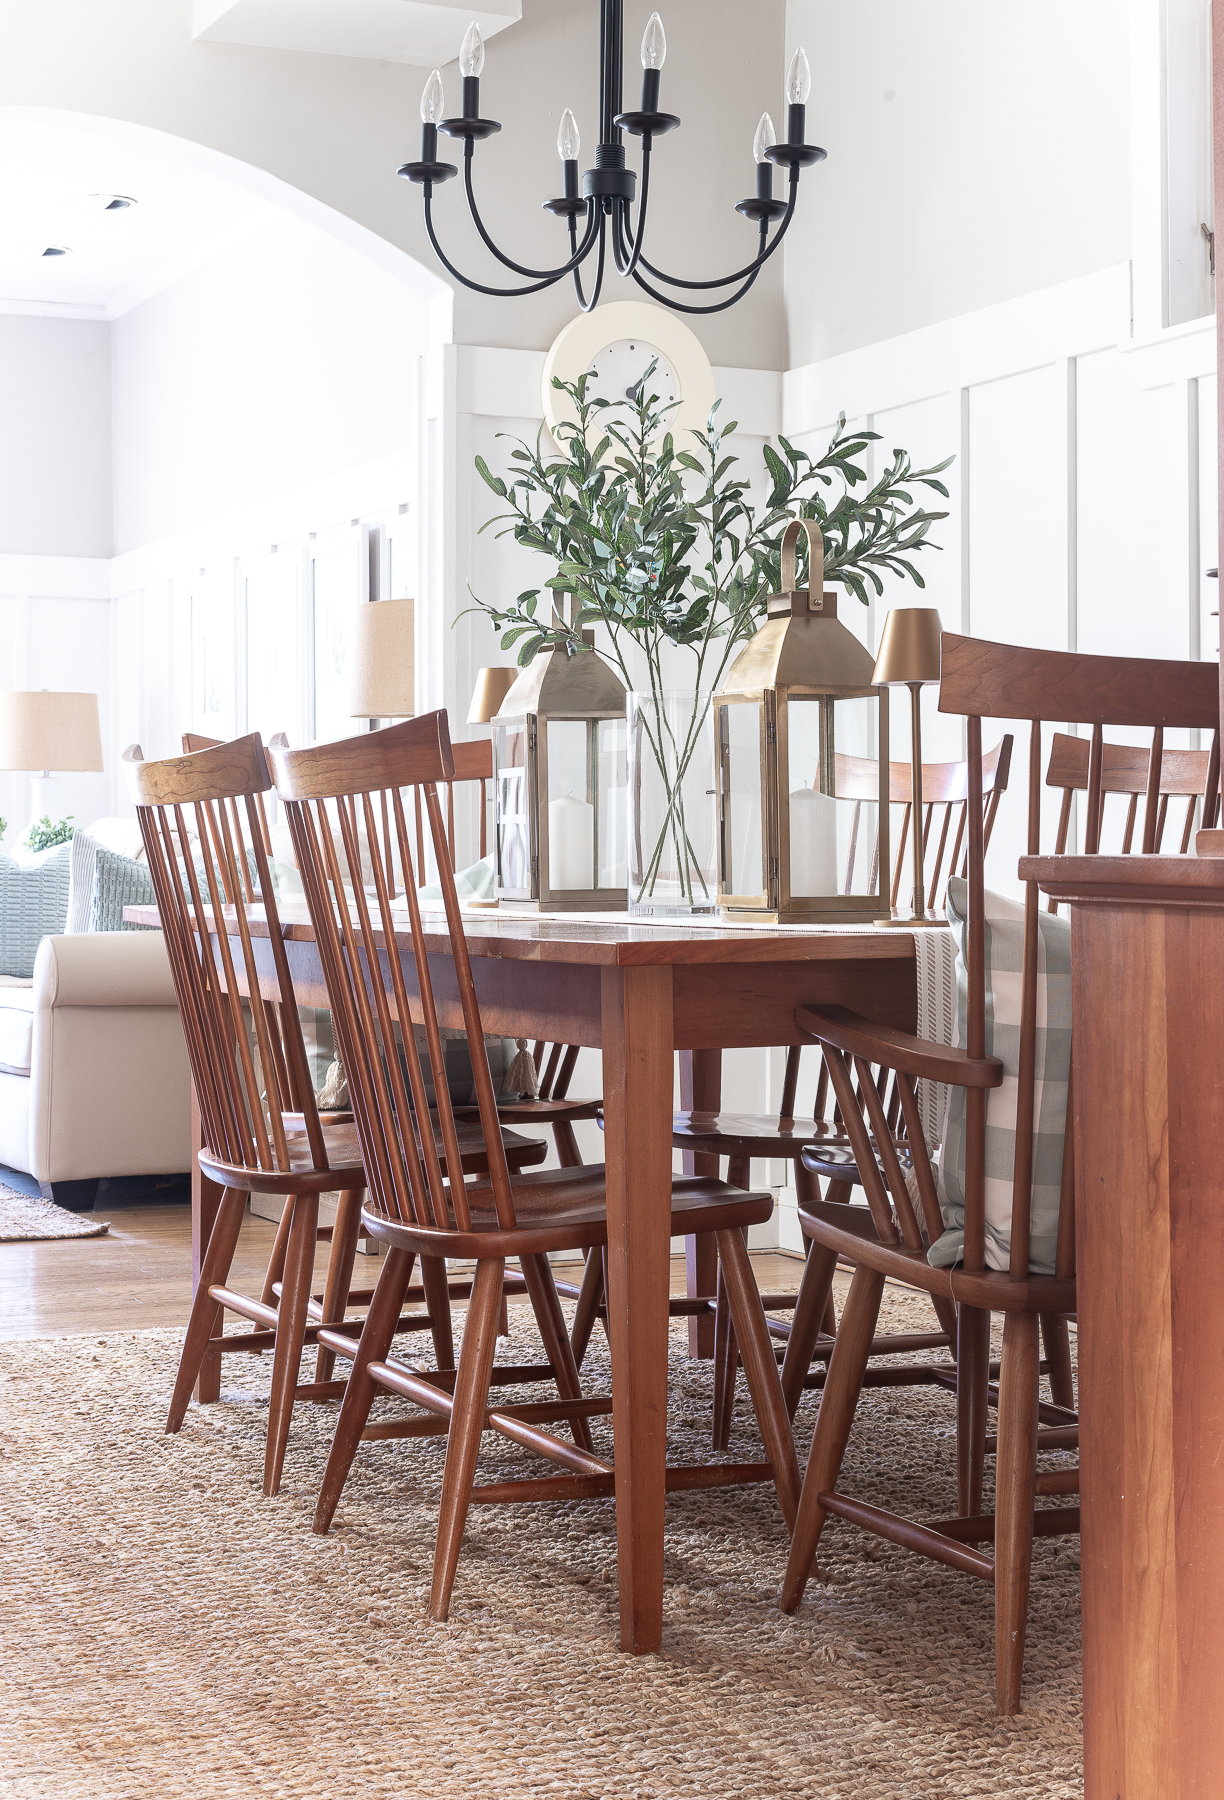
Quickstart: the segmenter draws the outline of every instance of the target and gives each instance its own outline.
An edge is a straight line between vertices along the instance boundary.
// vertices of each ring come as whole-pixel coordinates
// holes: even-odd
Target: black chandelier
[[[579,303],[588,313],[598,302],[603,284],[609,234],[616,270],[662,304],[685,313],[714,313],[732,306],[750,290],[762,267],[782,242],[794,213],[800,169],[825,158],[826,151],[803,142],[811,73],[804,50],[796,49],[786,78],[787,136],[779,145],[768,113],[762,115],[752,148],[757,165],[757,193],[737,204],[736,211],[759,225],[756,259],[728,276],[696,282],[667,274],[643,255],[653,140],[681,125],[680,118],[659,110],[661,71],[666,55],[666,37],[658,12],[651,15],[641,45],[643,76],[640,111],[623,112],[623,0],[600,0],[600,135],[594,167],[579,175],[580,135],[573,113],[566,108],[557,137],[564,173],[564,195],[544,202],[544,209],[568,222],[570,258],[557,268],[542,271],[519,264],[499,250],[482,220],[475,198],[472,170],[475,143],[500,131],[500,122],[479,117],[479,85],[486,51],[475,22],[465,36],[459,59],[463,77],[462,116],[443,119],[444,93],[439,71],[432,71],[423,94],[421,160],[402,165],[397,173],[423,189],[425,227],[442,267],[467,288],[486,295],[515,298],[541,291],[572,274]],[[438,160],[438,130],[464,141],[464,178],[470,215],[485,246],[508,270],[528,278],[526,286],[490,287],[461,274],[439,245],[432,214],[433,186],[457,175],[457,166]],[[642,141],[641,189],[635,226],[631,215],[639,175],[626,166],[623,132]],[[736,287],[735,293],[707,304],[693,304],[660,291],[645,277],[690,294]],[[773,167],[790,169],[787,200],[773,198]],[[593,253],[597,260],[590,299],[584,293],[580,268]]]

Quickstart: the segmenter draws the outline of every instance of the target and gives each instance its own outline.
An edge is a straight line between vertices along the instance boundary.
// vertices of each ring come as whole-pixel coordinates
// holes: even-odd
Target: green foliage
[[[75,828],[71,822],[73,815],[68,815],[54,824],[46,814],[41,818],[31,824],[26,835],[27,846],[30,850],[36,852],[54,847],[70,840],[74,834]]]
[[[768,595],[780,585],[780,543],[787,524],[796,516],[818,520],[825,541],[825,583],[841,583],[864,605],[889,573],[925,585],[913,558],[930,545],[927,532],[948,513],[925,510],[912,496],[919,486],[948,497],[939,476],[952,460],[917,471],[902,448],[872,484],[859,460],[879,433],[846,431],[844,414],[825,453],[815,458],[782,438],[763,450],[771,490],[763,512],[753,505],[739,459],[726,448],[736,423],[719,424],[717,402],[704,432],[693,433],[699,452],[677,448],[658,398],[648,389],[653,363],[628,402],[586,398],[589,376],[554,386],[569,395],[578,418],[557,428],[563,454],[546,456],[542,428],[533,447],[515,438],[504,478],[477,457],[476,470],[506,508],[485,523],[550,559],[554,574],[504,607],[477,600],[523,667],[545,648],[580,652],[584,627],[604,626],[610,641],[608,656],[630,686],[627,639],[645,650],[653,686],[664,644],[690,648],[696,660],[693,687],[716,686],[736,647],[759,627]],[[807,583],[804,545],[796,580]],[[572,595],[567,617],[559,599]]]
[[[601,626],[606,634],[596,651],[616,667],[627,688],[641,687],[639,653],[644,653],[650,693],[659,701],[665,689],[664,653],[669,646],[688,649],[695,660],[687,682],[700,698],[678,742],[643,728],[670,792],[670,806],[642,888],[651,890],[666,836],[672,836],[687,888],[705,887],[685,826],[680,788],[709,710],[704,696],[717,689],[737,647],[759,628],[769,594],[779,590],[781,538],[795,516],[818,520],[825,544],[824,581],[841,584],[864,605],[889,573],[925,585],[912,558],[929,545],[930,526],[948,515],[916,505],[912,491],[920,487],[948,497],[939,475],[951,460],[917,471],[902,448],[873,483],[859,462],[879,433],[846,431],[844,414],[826,451],[816,458],[781,438],[763,451],[771,489],[763,511],[754,505],[738,458],[726,449],[737,423],[719,424],[717,402],[703,431],[691,434],[698,449],[678,448],[666,422],[670,411],[649,388],[653,362],[627,401],[588,398],[589,373],[574,383],[553,382],[572,401],[577,420],[556,427],[562,454],[546,455],[542,427],[533,447],[515,438],[504,477],[476,457],[477,472],[506,508],[484,524],[548,559],[553,574],[503,607],[476,599],[522,667],[546,649],[587,654],[583,630]],[[802,543],[796,581],[806,586],[806,542]]]

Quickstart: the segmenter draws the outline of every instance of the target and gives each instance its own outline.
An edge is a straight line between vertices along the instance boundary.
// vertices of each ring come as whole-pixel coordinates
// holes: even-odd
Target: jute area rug
[[[0,1795],[43,1800],[192,1800],[566,1796],[566,1800],[709,1796],[722,1800],[935,1800],[936,1796],[1080,1795],[1078,1542],[1036,1541],[1023,1715],[1002,1723],[995,1718],[991,1590],[832,1522],[803,1609],[789,1619],[776,1606],[787,1540],[772,1488],[757,1486],[668,1497],[664,1653],[636,1660],[619,1653],[614,1505],[610,1501],[472,1509],[448,1625],[424,1618],[444,1449],[440,1438],[363,1445],[330,1537],[315,1537],[310,1524],[335,1408],[298,1408],[280,1497],[260,1498],[268,1362],[228,1358],[221,1403],[191,1410],[180,1436],[163,1435],[179,1335],[164,1332],[0,1344]],[[848,1455],[847,1483],[864,1496],[938,1516],[954,1493],[953,1401],[930,1389],[869,1393]],[[710,1366],[686,1360],[682,1327],[672,1334],[670,1452],[675,1461],[707,1454]],[[890,1294],[886,1314],[892,1327],[925,1328],[924,1303]],[[761,1455],[741,1391],[731,1456]],[[520,1453],[488,1438],[481,1470],[516,1471]],[[584,1373],[593,1392],[607,1379],[606,1347],[597,1336]],[[509,1357],[529,1357],[533,1332],[516,1305]],[[804,1460],[816,1401],[805,1396],[798,1422]],[[610,1444],[610,1424],[594,1420],[596,1442]]]
[[[41,1197],[27,1196],[0,1183],[0,1243],[84,1238],[105,1235],[109,1230],[109,1222],[97,1219],[91,1214],[73,1213]]]

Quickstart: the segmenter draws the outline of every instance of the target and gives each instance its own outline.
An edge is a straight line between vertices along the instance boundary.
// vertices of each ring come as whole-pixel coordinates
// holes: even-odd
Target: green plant
[[[763,450],[771,490],[763,510],[754,505],[738,458],[726,448],[737,424],[719,424],[716,402],[705,431],[692,434],[698,450],[678,449],[659,400],[649,389],[653,363],[628,401],[587,399],[588,376],[555,386],[569,396],[577,418],[556,428],[561,454],[546,454],[542,427],[533,446],[514,438],[505,479],[476,457],[476,469],[507,509],[484,523],[548,558],[555,569],[540,588],[527,589],[505,606],[476,599],[523,667],[544,649],[586,654],[583,629],[602,626],[607,639],[595,649],[618,670],[628,689],[641,685],[632,668],[634,649],[644,654],[650,696],[658,702],[669,685],[663,663],[670,649],[686,649],[694,658],[690,685],[700,696],[717,688],[738,646],[755,632],[780,581],[780,544],[786,525],[795,515],[818,520],[825,545],[824,581],[844,585],[861,603],[884,592],[883,575],[892,574],[926,585],[912,558],[929,544],[929,527],[948,515],[916,505],[911,490],[922,487],[948,497],[939,475],[953,459],[916,471],[902,448],[873,482],[858,461],[880,433],[846,431],[843,414],[824,454],[815,457],[781,437]],[[698,704],[679,742],[669,746],[682,779],[707,714]],[[677,801],[664,828],[688,846]],[[663,770],[664,744],[651,739],[651,747]],[[808,580],[802,560],[796,581]]]
[[[26,835],[27,847],[35,853],[61,844],[70,840],[74,834],[75,828],[71,822],[73,815],[68,815],[54,824],[46,814],[41,818],[31,824]]]

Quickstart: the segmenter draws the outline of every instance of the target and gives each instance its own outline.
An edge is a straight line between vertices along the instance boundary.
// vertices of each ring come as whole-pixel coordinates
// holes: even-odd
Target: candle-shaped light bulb
[[[667,48],[665,32],[659,13],[655,11],[650,17],[643,36],[641,48],[641,61],[644,70],[661,70],[666,58]]]
[[[788,72],[786,86],[787,101],[791,105],[806,105],[811,90],[811,72],[809,63],[803,48],[799,46],[793,55]]]
[[[563,162],[579,160],[581,150],[581,142],[579,130],[575,117],[571,109],[567,108],[563,113],[560,122],[557,140],[557,148],[559,156]]]
[[[766,151],[776,144],[776,134],[770,114],[766,111],[761,117],[756,132],[753,145],[753,156],[758,165],[767,163]]]
[[[420,110],[422,122],[427,125],[437,125],[443,116],[445,101],[443,86],[439,71],[435,69],[431,74],[423,91]]]
[[[477,23],[473,21],[469,26],[462,43],[459,59],[461,74],[465,77],[479,77],[483,69],[485,58],[485,48],[483,38]]]

